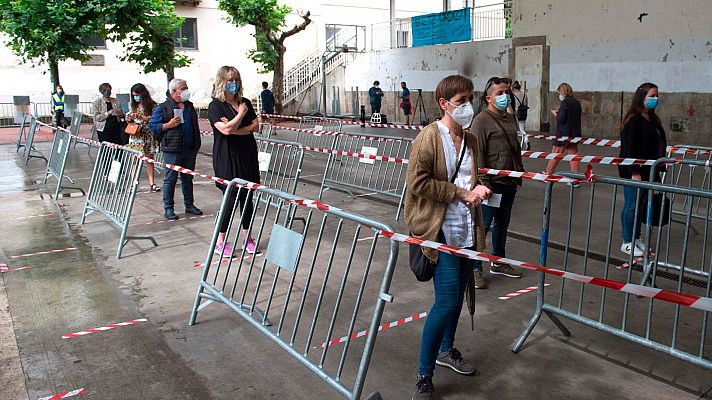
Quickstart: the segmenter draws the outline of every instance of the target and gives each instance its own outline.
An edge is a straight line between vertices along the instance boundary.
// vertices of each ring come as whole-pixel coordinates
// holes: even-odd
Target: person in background
[[[511,78],[507,77],[502,77],[504,78],[500,78],[507,84],[507,90],[506,92],[509,98],[509,104],[507,107],[506,112],[507,112],[512,115],[515,115],[515,108],[514,110],[515,103],[515,99],[514,94],[512,88],[513,84],[513,80]]]
[[[472,120],[474,113],[472,102],[474,94],[472,81],[464,76],[453,75],[445,78],[437,85],[435,93],[441,113],[441,119],[425,127],[415,138],[406,174],[407,188],[404,213],[406,223],[413,236],[426,240],[437,241],[453,246],[479,251],[484,251],[485,236],[480,203],[491,196],[491,191],[478,180],[476,140],[467,130]],[[421,246],[424,256],[435,264],[433,280],[435,295],[435,300],[424,325],[420,350],[420,358],[414,400],[430,400],[434,398],[434,387],[432,378],[436,364],[449,368],[463,375],[475,374],[475,369],[454,346],[455,335],[464,299],[465,288],[472,275],[474,261]]]
[[[275,100],[273,93],[268,87],[268,82],[262,82],[262,90],[260,93],[260,97],[262,109],[262,114],[274,114]]]
[[[522,136],[521,144],[523,149],[529,150],[530,146],[529,139],[525,129],[526,120],[528,116],[528,100],[526,94],[522,89],[522,87],[519,81],[514,81],[512,88],[512,93],[514,100],[515,115],[518,123],[519,131]]]
[[[145,85],[138,83],[131,87],[131,95],[130,106],[131,110],[126,116],[126,121],[136,123],[140,125],[138,132],[134,135],[130,135],[129,140],[129,147],[141,152],[147,157],[152,158],[158,151],[158,144],[147,125],[156,106],[156,102],[151,97]],[[155,183],[155,167],[153,163],[145,163],[149,182],[149,190],[152,192],[157,192],[161,190]]]
[[[168,89],[169,95],[165,102],[154,108],[153,113],[149,121],[149,127],[155,139],[160,143],[160,147],[163,152],[165,162],[192,170],[195,168],[197,153],[201,145],[201,140],[197,113],[193,105],[189,100],[190,94],[186,81],[182,79],[174,79],[169,82]],[[178,177],[178,172],[167,168],[163,186],[164,216],[169,220],[175,220],[179,219],[174,210],[174,195],[175,187]],[[202,211],[194,205],[193,186],[193,176],[188,174],[180,173],[182,193],[184,198],[185,212],[192,215],[203,215]]]
[[[123,111],[115,97],[111,97],[112,91],[112,86],[108,83],[102,83],[99,87],[100,97],[93,101],[92,106],[92,113],[94,117],[94,123],[98,135],[99,141],[112,143],[123,146],[121,120],[123,117]]]
[[[369,93],[370,103],[372,110],[372,114],[380,114],[382,98],[383,96],[383,91],[379,88],[380,82],[378,81],[374,81],[373,86],[369,89]]]
[[[406,119],[405,125],[410,125],[411,106],[410,91],[407,87],[406,82],[401,82],[401,86],[402,90],[401,96],[399,96],[401,99],[400,108],[402,109]]]
[[[57,85],[56,90],[52,93],[51,97],[51,101],[52,109],[54,113],[54,121],[56,127],[66,127],[64,123],[65,98],[65,94],[61,85]]]
[[[259,130],[259,121],[250,101],[242,96],[244,87],[238,70],[231,66],[223,66],[218,70],[215,80],[214,97],[208,108],[208,118],[214,133],[213,158],[213,165],[215,176],[228,180],[238,178],[255,183],[260,183],[260,176],[257,145],[253,132]],[[253,212],[252,191],[244,188],[239,190],[239,196],[243,235],[242,243],[247,252],[251,254],[258,252],[256,241],[248,235]],[[226,240],[226,233],[231,220],[231,212],[238,197],[238,191],[233,189],[226,205],[226,209],[231,211],[219,216],[220,230],[214,252],[228,258],[233,256],[233,248]],[[216,186],[224,193],[227,188],[225,185],[216,182]]]
[[[573,137],[581,137],[581,120],[582,110],[580,102],[574,96],[573,88],[567,83],[562,83],[558,86],[557,91],[561,103],[559,108],[551,111],[556,120],[556,136]],[[578,144],[567,141],[553,141],[552,153],[565,153],[573,155],[578,154]],[[548,163],[545,173],[550,174],[554,173],[560,160],[552,159]],[[580,171],[580,162],[571,160],[570,165],[571,171],[577,173]],[[577,183],[572,186],[577,187]]]
[[[667,144],[665,131],[656,112],[658,104],[658,88],[655,84],[647,82],[639,86],[634,94],[631,104],[622,121],[620,136],[621,146],[619,156],[623,158],[654,159],[665,157]],[[622,236],[623,242],[621,248],[623,253],[637,257],[643,256],[648,250],[644,242],[640,238],[642,221],[646,216],[648,191],[626,186],[624,186],[624,203],[621,213]],[[650,182],[651,166],[629,165],[618,165],[619,176],[623,178],[646,182]],[[661,182],[659,172],[656,171],[655,182]],[[636,204],[638,200],[639,204],[636,217]]]
[[[487,102],[488,107],[474,118],[472,130],[477,142],[477,155],[478,167],[514,171],[524,171],[521,153],[521,146],[517,136],[517,124],[514,116],[507,112],[510,100],[508,92],[509,82],[503,78],[493,77],[486,84],[482,100]],[[492,254],[501,257],[506,257],[506,242],[512,210],[518,186],[521,186],[521,179],[508,177],[482,175],[482,180],[500,200],[498,207],[482,205],[485,230],[487,233],[492,226]],[[523,274],[511,266],[506,264],[491,262],[490,274],[501,275],[512,278],[520,278]],[[476,288],[483,289],[487,287],[481,261],[475,261],[474,279]]]

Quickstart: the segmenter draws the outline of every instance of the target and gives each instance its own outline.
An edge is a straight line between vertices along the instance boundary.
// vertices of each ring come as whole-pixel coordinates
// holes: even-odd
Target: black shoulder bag
[[[409,257],[410,267],[415,276],[418,281],[423,282],[433,279],[435,266],[424,254],[420,246],[415,244],[409,244]],[[463,141],[461,154],[457,164],[455,172],[451,178],[449,183],[454,183],[459,171],[466,149],[466,134],[463,134]]]

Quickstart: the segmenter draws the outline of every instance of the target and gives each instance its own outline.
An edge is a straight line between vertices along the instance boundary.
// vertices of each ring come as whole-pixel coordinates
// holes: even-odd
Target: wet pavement
[[[197,325],[187,326],[202,269],[194,267],[205,259],[213,229],[214,217],[163,222],[161,193],[147,193],[144,172],[129,226],[129,234],[156,237],[158,248],[145,241],[129,241],[120,260],[114,259],[120,231],[98,212],[90,215],[84,225],[79,224],[85,197],[50,199],[56,181],[40,185],[45,163],[35,158],[22,167],[13,144],[0,145],[0,225],[0,262],[18,270],[0,274],[0,362],[0,384],[0,399],[35,399],[77,389],[86,389],[77,399],[337,399],[339,394],[224,305],[214,303],[200,312]],[[534,292],[502,301],[498,297],[536,284],[536,275],[527,271],[521,280],[489,276],[491,288],[478,292],[475,331],[471,332],[469,315],[463,310],[456,346],[480,371],[471,378],[437,368],[435,380],[438,394],[447,399],[601,399],[700,399],[712,385],[712,372],[579,324],[565,321],[573,336],[565,338],[551,322],[543,317],[520,353],[512,353],[509,346],[525,327],[535,307]],[[420,336],[424,319],[420,319],[380,332],[363,393],[379,390],[385,399],[409,399],[415,380]],[[403,246],[390,291],[396,299],[384,309],[383,324],[427,311],[432,301],[432,283],[417,283],[408,268]],[[543,184],[527,181],[518,196],[512,226],[522,239],[540,237]],[[391,224],[398,232],[407,232],[402,223],[394,220],[395,205],[369,197],[352,198],[331,190],[323,196],[326,203]],[[66,173],[87,189],[96,152],[82,148],[72,153]],[[306,159],[297,193],[308,198],[317,197],[324,158]],[[217,213],[221,194],[212,184],[195,181],[196,204],[208,214]],[[510,238],[507,256],[536,263],[539,251],[538,242]],[[205,138],[196,170],[212,174],[211,139]],[[66,339],[63,335],[141,318],[147,321]],[[632,310],[633,326],[642,319],[647,301]],[[374,258],[374,280],[385,263],[383,254]],[[565,292],[565,302],[577,302],[579,293],[572,289]],[[540,170],[544,163],[529,159],[527,170]],[[561,262],[561,252],[551,251],[550,266]],[[183,218],[182,197],[176,190],[177,213]],[[614,174],[614,167],[597,167],[598,174]],[[592,241],[597,249],[605,248],[605,236]],[[15,256],[60,249],[72,250],[21,257]],[[555,204],[565,204],[569,194],[563,191]],[[582,208],[587,198],[585,192],[576,192]],[[589,273],[599,273],[602,267],[591,262]],[[585,229],[585,221],[575,222],[575,233]],[[625,273],[613,271],[611,278],[625,280]],[[553,239],[562,240],[564,233],[559,225]],[[675,288],[675,282],[660,280],[662,287]],[[47,152],[51,143],[39,142],[38,149]],[[596,221],[599,232],[605,230],[606,221]],[[276,138],[290,140],[291,134],[280,132]],[[4,311],[2,293],[6,294],[9,313]],[[611,149],[591,148],[598,153],[611,154]],[[660,327],[670,326],[668,317],[662,317]],[[366,315],[355,330],[365,329]],[[586,297],[585,304],[596,302],[597,297]],[[701,289],[685,288],[687,292],[699,294]],[[611,319],[620,318],[618,311],[612,310]],[[395,135],[398,131],[377,130]],[[361,262],[365,254],[354,255]],[[544,150],[548,143],[537,143]]]

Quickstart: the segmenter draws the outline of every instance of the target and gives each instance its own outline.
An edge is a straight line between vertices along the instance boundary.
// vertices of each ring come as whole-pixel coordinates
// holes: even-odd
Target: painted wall
[[[411,101],[415,104],[419,96],[417,89],[422,89],[422,99],[427,115],[431,121],[440,114],[434,95],[435,88],[441,79],[451,74],[462,74],[471,78],[474,82],[476,93],[481,92],[490,76],[506,76],[508,69],[508,52],[511,46],[511,39],[496,40],[402,49],[394,49],[360,54],[343,68],[343,79],[340,74],[330,75],[327,80],[328,94],[327,104],[332,105],[332,86],[339,86],[341,94],[341,113],[353,113],[350,92],[358,88],[359,103],[366,106],[367,113],[371,113],[367,92],[375,80],[380,81],[380,87],[385,93],[382,103],[382,112],[392,121],[395,114],[397,122],[404,119],[401,111],[397,108],[400,102],[397,96],[400,92],[400,81],[406,81],[411,91]],[[308,112],[312,110],[313,98],[314,94],[310,93],[299,111]],[[290,111],[297,111],[296,105],[292,104]]]
[[[590,2],[559,0],[529,0],[514,2],[514,39],[543,36],[550,51],[548,85],[548,109],[559,105],[555,89],[562,82],[570,82],[583,106],[583,129],[585,135],[603,137],[618,137],[621,108],[627,109],[633,92],[639,84],[650,80],[660,86],[661,102],[658,110],[670,138],[676,142],[704,144],[712,144],[712,85],[707,84],[712,80],[712,25],[708,22],[712,11],[712,2],[705,0],[684,0],[673,2],[661,0],[602,0]],[[550,115],[545,113],[543,124]]]

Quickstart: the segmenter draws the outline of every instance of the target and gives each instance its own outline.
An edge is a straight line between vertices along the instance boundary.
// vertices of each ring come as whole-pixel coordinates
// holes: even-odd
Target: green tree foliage
[[[89,52],[93,47],[82,42],[82,37],[97,36],[105,37],[106,32],[104,0],[64,0],[60,1],[36,0],[0,0],[0,31],[8,35],[7,45],[22,63],[29,63],[35,66],[47,64],[51,77],[53,88],[60,84],[58,62],[71,59],[85,61],[89,59]]]
[[[249,51],[248,56],[254,61],[262,65],[263,72],[273,71],[273,86],[275,97],[275,111],[280,114],[283,109],[282,103],[283,95],[284,57],[286,50],[284,43],[286,39],[305,29],[311,22],[309,11],[300,15],[303,21],[285,32],[286,24],[286,17],[292,12],[291,8],[285,5],[279,5],[276,0],[218,0],[218,8],[227,14],[226,20],[239,27],[250,25],[254,26],[255,30],[256,48]]]
[[[184,19],[176,14],[173,2],[166,0],[114,0],[109,6],[112,23],[110,37],[112,41],[122,41],[124,45],[124,53],[119,57],[123,61],[135,62],[140,65],[146,73],[162,70],[166,72],[168,82],[174,78],[174,69],[187,66],[192,62],[189,57],[175,51],[175,34],[181,26]]]

